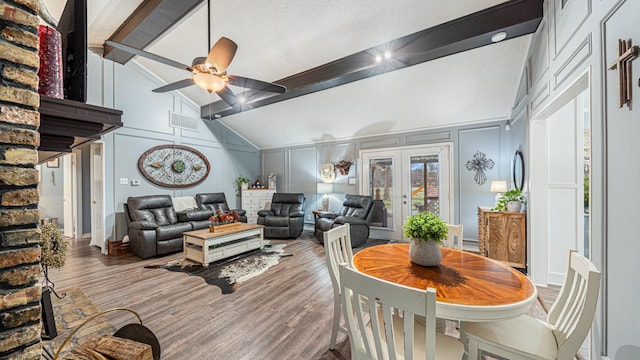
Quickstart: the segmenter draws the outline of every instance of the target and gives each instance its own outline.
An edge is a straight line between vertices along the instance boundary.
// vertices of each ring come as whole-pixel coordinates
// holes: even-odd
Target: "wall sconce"
[[[333,184],[331,183],[318,183],[317,186],[317,193],[321,193],[323,194],[322,201],[322,211],[328,211],[329,209],[329,198],[328,194],[333,192]]]
[[[503,180],[492,180],[490,188],[490,192],[496,193],[495,200],[495,205],[497,206],[499,200],[502,196],[502,193],[505,193],[507,190],[507,181]]]

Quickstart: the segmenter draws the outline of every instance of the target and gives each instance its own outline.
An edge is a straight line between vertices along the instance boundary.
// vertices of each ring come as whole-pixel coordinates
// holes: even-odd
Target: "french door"
[[[384,231],[384,237],[393,240],[409,240],[403,238],[402,225],[408,216],[416,214],[421,211],[428,211],[438,214],[447,222],[451,222],[453,196],[451,196],[452,188],[451,143],[414,147],[408,147],[378,150],[361,150],[360,155],[362,171],[361,193],[371,195],[376,205],[372,222],[372,228],[377,231]]]

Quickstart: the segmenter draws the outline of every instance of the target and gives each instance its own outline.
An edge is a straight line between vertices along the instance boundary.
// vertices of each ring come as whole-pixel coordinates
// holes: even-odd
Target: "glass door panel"
[[[369,151],[361,151],[361,159],[364,169],[361,193],[373,196],[375,206],[371,228],[377,230],[383,230],[385,234],[375,234],[391,240],[403,240],[402,224],[410,214],[415,214],[421,211],[429,211],[439,214],[446,222],[451,222],[450,215],[452,196],[450,196],[451,182],[451,160],[450,143],[434,145]]]
[[[440,167],[439,155],[428,155],[426,156],[410,156],[410,198],[410,215],[414,215],[423,211],[428,211],[433,213],[440,214],[440,175],[439,171]]]

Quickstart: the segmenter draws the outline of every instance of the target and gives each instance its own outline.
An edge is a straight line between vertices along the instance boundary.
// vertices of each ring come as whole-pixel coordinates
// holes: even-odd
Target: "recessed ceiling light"
[[[214,117],[217,118],[221,118],[221,115],[219,114],[215,114]]]
[[[247,101],[247,100],[244,96],[240,96],[239,98],[238,96],[238,100],[241,104],[245,104]]]
[[[384,54],[384,57],[386,60],[391,59],[392,55],[392,53],[388,51],[387,50]]]
[[[502,32],[494,33],[496,34],[492,35],[491,40],[494,42],[499,42],[505,39],[507,35],[507,33],[503,31]]]
[[[383,58],[382,57],[381,55],[377,55],[375,58],[375,59],[377,63],[381,62]]]

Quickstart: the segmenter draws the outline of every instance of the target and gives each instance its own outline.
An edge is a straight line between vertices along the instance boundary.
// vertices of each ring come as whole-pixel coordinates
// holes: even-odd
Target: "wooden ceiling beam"
[[[287,87],[287,92],[278,94],[250,91],[245,94],[248,104],[241,107],[231,108],[221,100],[201,106],[201,117],[207,119],[215,119],[334,87],[450,55],[492,44],[491,35],[504,30],[507,34],[506,40],[535,32],[543,16],[543,2],[539,0],[513,0],[382,44],[274,82]],[[386,51],[393,52],[393,61],[375,62],[376,57]]]
[[[145,0],[133,13],[111,36],[108,40],[125,44],[138,49],[144,49],[173,26],[185,16],[193,11],[193,10],[205,0]],[[125,64],[134,56],[126,52],[104,45],[104,57],[112,60],[121,64]]]

